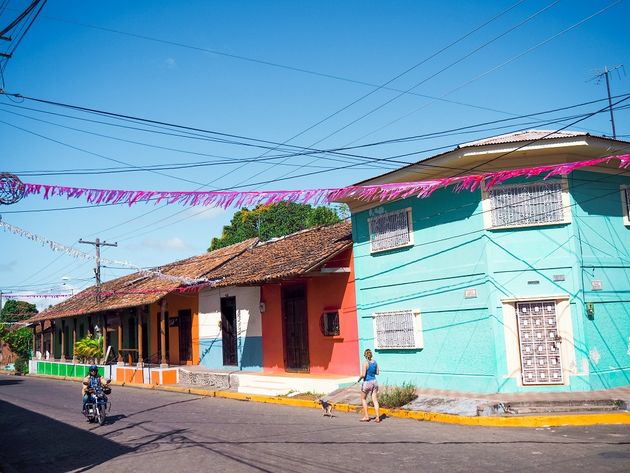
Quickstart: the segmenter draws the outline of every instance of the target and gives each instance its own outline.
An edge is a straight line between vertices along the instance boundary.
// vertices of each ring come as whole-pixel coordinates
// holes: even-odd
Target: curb
[[[490,427],[524,427],[533,428],[563,426],[624,425],[630,425],[630,412],[587,414],[570,414],[498,417],[462,416],[458,415],[432,412],[382,408],[381,414],[391,417],[459,425]],[[172,392],[218,398],[308,408],[321,409],[319,402],[314,401],[272,396],[257,395],[226,391],[215,391],[197,388],[188,388],[176,386],[129,383],[112,381],[112,385],[124,387]],[[361,412],[362,406],[338,403],[334,405],[335,410],[342,412],[355,413]],[[80,381],[80,379],[48,375],[29,375],[35,377],[72,381]],[[375,415],[374,409],[370,408],[370,414]]]

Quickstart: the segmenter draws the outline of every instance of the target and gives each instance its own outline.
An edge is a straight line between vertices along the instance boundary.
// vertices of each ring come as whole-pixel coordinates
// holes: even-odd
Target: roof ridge
[[[581,136],[591,136],[586,132],[567,130],[539,129],[533,128],[534,129],[529,129],[491,136],[468,142],[459,144],[456,149],[472,146],[478,146],[484,144],[498,144],[491,142],[512,137],[516,137],[529,134],[539,134],[548,135],[544,139],[563,138]],[[534,138],[538,140],[543,138]]]
[[[305,233],[326,228],[332,228],[332,227],[350,223],[350,220],[345,219],[341,221],[333,224],[324,224],[313,227],[311,227],[294,232],[293,233],[270,239],[265,241],[261,241],[259,245],[256,245],[256,247],[260,247],[269,244],[273,243]]]

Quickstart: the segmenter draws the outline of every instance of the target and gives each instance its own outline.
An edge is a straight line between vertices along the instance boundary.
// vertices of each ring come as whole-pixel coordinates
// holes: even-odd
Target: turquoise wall
[[[591,389],[603,389],[630,384],[630,228],[624,225],[619,186],[630,184],[630,180],[617,175],[576,172],[570,177],[572,184],[572,193],[577,203],[574,212],[574,232],[578,241],[580,258],[579,273],[581,284],[579,296],[581,317],[583,321],[584,335],[579,348],[581,355],[590,370],[589,382]],[[592,302],[595,315],[588,317],[583,302]],[[602,290],[592,290],[593,280],[602,282]]]
[[[428,199],[408,199],[383,205],[385,211],[411,207],[414,232],[414,245],[406,248],[370,254],[368,225],[369,211],[353,214],[353,231],[359,328],[360,354],[366,348],[374,348],[372,312],[399,309],[420,309],[423,324],[424,348],[419,350],[379,350],[374,354],[379,364],[381,382],[388,384],[411,382],[417,385],[447,389],[465,389],[477,391],[493,391],[497,388],[496,373],[496,348],[493,333],[494,321],[487,308],[492,289],[487,274],[487,243],[482,232],[474,231],[483,227],[482,216],[476,213],[480,208],[480,193],[457,193],[441,190]],[[464,290],[468,288],[477,288],[478,298],[464,299]]]
[[[368,226],[369,210],[352,214],[360,345],[360,353],[374,345],[372,315],[376,310],[419,309],[422,315],[424,348],[419,350],[380,350],[375,353],[381,371],[380,380],[386,384],[414,383],[418,386],[466,391],[494,392],[586,390],[630,384],[628,373],[630,321],[625,305],[630,289],[628,228],[623,225],[618,177],[584,172],[572,175],[569,181],[573,216],[570,224],[488,231],[484,229],[480,191],[456,193],[450,189],[437,191],[428,199],[411,198],[382,205],[384,212],[410,207],[412,211],[414,246],[370,255]],[[508,374],[502,299],[543,295],[566,295],[569,299],[575,346],[576,366],[567,386],[519,386],[516,379]],[[604,290],[593,294],[587,274],[594,274],[603,281]],[[595,301],[596,315],[592,321],[585,316],[584,299]],[[476,288],[477,298],[464,299],[465,288]],[[581,291],[583,278],[590,291]],[[563,282],[553,279],[562,274]]]

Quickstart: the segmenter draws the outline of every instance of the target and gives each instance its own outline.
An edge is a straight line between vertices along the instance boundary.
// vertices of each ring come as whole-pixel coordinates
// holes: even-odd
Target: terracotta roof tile
[[[100,286],[103,295],[101,303],[96,302],[95,286],[86,289],[66,300],[38,314],[28,321],[32,322],[119,309],[154,303],[184,284],[155,276],[141,273],[134,273],[104,283]],[[212,271],[257,243],[258,239],[254,238],[233,245],[156,268],[161,273],[172,276],[192,278],[204,278]]]
[[[323,226],[305,230],[263,243],[254,238],[234,245],[165,265],[155,269],[167,275],[191,278],[205,278],[218,281],[216,286],[241,285],[248,285],[301,276],[322,265],[329,259],[352,246],[351,222],[344,222],[329,226]],[[33,322],[120,309],[153,303],[184,284],[141,273],[134,273],[101,284],[102,301],[97,304],[94,285],[87,289],[31,318],[28,322]]]
[[[352,246],[351,222],[343,222],[335,225],[317,227],[305,230],[274,240],[262,243],[247,250],[243,254],[212,272],[209,276],[213,278],[223,278],[216,286],[243,285],[259,284],[270,281],[291,278],[303,275],[321,265],[342,251]]]

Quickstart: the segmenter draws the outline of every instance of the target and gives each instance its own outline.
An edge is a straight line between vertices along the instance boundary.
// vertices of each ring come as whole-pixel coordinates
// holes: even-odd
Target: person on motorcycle
[[[100,385],[104,387],[108,387],[110,380],[107,379],[103,382],[98,372],[98,368],[95,364],[89,367],[89,375],[84,378],[82,383],[83,407],[83,413],[86,414],[86,406],[90,399],[90,394],[93,393],[96,387]]]

